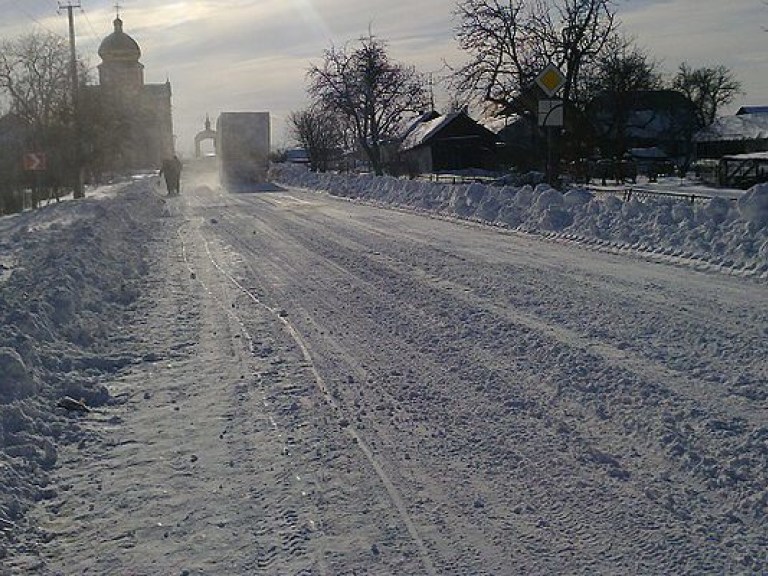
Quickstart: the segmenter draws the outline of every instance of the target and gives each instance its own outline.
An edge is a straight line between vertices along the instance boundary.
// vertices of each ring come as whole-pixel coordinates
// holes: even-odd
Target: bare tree
[[[13,40],[0,41],[0,93],[5,96],[9,106],[9,111],[24,123],[29,137],[24,146],[47,152],[48,166],[42,185],[57,189],[67,179],[75,179],[71,169],[74,165],[72,160],[74,131],[69,46],[66,39],[53,33],[34,32]],[[77,64],[80,77],[84,80],[86,75],[84,66],[81,62]],[[40,177],[35,183],[41,184]]]
[[[672,87],[682,92],[696,105],[698,119],[701,126],[706,126],[713,123],[720,108],[731,103],[737,95],[742,92],[742,86],[733,73],[725,66],[703,67],[694,69],[686,63],[682,63],[673,81]]]
[[[7,95],[10,105],[10,111],[23,120],[37,132],[41,133],[52,126],[66,120],[71,117],[71,97],[69,67],[69,49],[65,38],[49,33],[35,32],[22,37],[14,41],[3,41],[0,45],[0,89]]]
[[[478,99],[522,112],[531,112],[535,103],[528,93],[537,74],[551,61],[562,69],[566,77],[562,96],[567,103],[576,100],[583,66],[600,54],[617,26],[611,0],[460,0],[456,12],[459,22],[456,33],[460,47],[470,55],[469,62],[456,71],[455,79],[460,90],[476,95]]]
[[[323,65],[311,67],[308,73],[310,84],[308,92],[322,108],[335,110],[345,118],[354,134],[358,146],[364,153],[376,174],[383,174],[381,149],[386,140],[395,136],[402,127],[403,121],[408,114],[423,111],[429,101],[423,79],[413,68],[390,61],[385,43],[370,35],[360,38],[358,46],[353,49],[348,46],[341,48],[332,47],[324,52]]]
[[[634,38],[617,34],[610,37],[607,41],[603,53],[588,64],[585,70],[581,92],[584,97],[591,98],[605,92],[630,93],[634,91],[660,89],[663,85],[659,62],[654,59],[643,49],[638,46]]]
[[[581,95],[586,100],[598,99],[603,117],[607,119],[597,136],[610,139],[614,146],[613,152],[620,154],[624,152],[626,147],[626,133],[633,128],[643,128],[652,122],[653,118],[644,118],[642,126],[632,124],[631,119],[633,110],[642,96],[642,92],[661,89],[663,85],[659,64],[637,45],[633,38],[615,34],[608,39],[602,54],[587,65],[584,71]]]
[[[310,168],[314,171],[327,171],[341,144],[343,137],[343,131],[339,118],[334,115],[332,111],[315,106],[303,110],[291,112],[288,118],[288,124],[293,135],[302,147],[306,148],[310,161]]]

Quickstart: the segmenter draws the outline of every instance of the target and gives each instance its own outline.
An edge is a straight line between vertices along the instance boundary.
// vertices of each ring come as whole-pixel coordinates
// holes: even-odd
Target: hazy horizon
[[[270,111],[272,118],[273,148],[290,145],[284,122],[290,111],[306,107],[306,71],[312,63],[320,63],[325,48],[355,40],[369,31],[388,43],[391,57],[439,79],[447,64],[457,66],[467,57],[458,49],[454,37],[454,1],[426,0],[419,2],[361,0],[352,5],[340,0],[286,0],[195,2],[131,1],[120,2],[120,14],[126,32],[140,44],[147,83],[172,81],[175,143],[181,154],[191,154],[195,134],[204,128],[206,114],[214,121],[220,112],[231,110]],[[767,104],[764,46],[767,38],[763,23],[768,24],[768,7],[758,0],[734,0],[724,5],[720,0],[622,0],[615,5],[624,32],[633,37],[670,76],[684,60],[694,66],[725,65],[734,72],[745,90],[724,113],[732,112],[742,105]],[[0,0],[5,19],[0,24],[0,38],[7,40],[40,28],[67,36],[67,11],[57,11],[57,2],[22,3]],[[82,1],[82,9],[74,9],[78,51],[94,70],[100,61],[96,52],[102,39],[112,32],[115,15],[114,1]],[[447,96],[437,87],[437,108],[447,106]]]

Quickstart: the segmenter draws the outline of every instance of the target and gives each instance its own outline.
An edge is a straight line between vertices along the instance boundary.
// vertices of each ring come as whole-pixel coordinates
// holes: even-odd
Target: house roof
[[[517,114],[511,114],[507,116],[495,116],[484,118],[479,121],[480,124],[491,132],[498,135],[500,133],[506,128],[522,118]]]
[[[644,148],[633,148],[629,149],[629,152],[632,157],[641,160],[655,160],[668,158],[668,154],[658,147],[648,147]]]
[[[440,135],[441,138],[455,140],[459,139],[476,138],[492,141],[498,140],[495,134],[469,116],[464,110],[441,116],[439,115],[416,124],[403,138],[400,147],[400,151],[407,151],[426,144]]]
[[[434,117],[424,121],[420,120],[415,123],[406,134],[400,146],[401,150],[410,150],[426,143],[432,136],[458,116],[459,112],[455,112],[447,115]]]
[[[588,110],[599,111],[610,111],[619,105],[630,110],[643,110],[650,109],[654,110],[671,109],[693,109],[693,104],[684,94],[675,90],[663,89],[659,90],[639,90],[627,92],[604,91],[590,101],[587,106]]]
[[[401,141],[405,139],[413,130],[419,127],[424,123],[428,121],[432,120],[441,116],[438,112],[432,110],[419,115],[414,119],[412,121],[405,130],[399,137]]]
[[[303,148],[293,148],[285,151],[285,158],[287,162],[300,163],[309,163],[310,159],[307,150]]]
[[[736,113],[736,115],[753,114],[768,114],[768,106],[742,106]]]
[[[696,133],[692,139],[696,142],[736,141],[745,140],[768,140],[768,114],[749,113],[718,118],[715,122]]]
[[[755,152],[751,153],[722,156],[724,157],[721,159],[732,160],[759,160],[768,161],[768,152]]]

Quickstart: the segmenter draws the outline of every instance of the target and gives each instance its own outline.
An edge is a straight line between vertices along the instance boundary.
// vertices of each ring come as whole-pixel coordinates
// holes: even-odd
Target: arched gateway
[[[205,130],[201,131],[195,137],[195,157],[200,159],[201,153],[201,143],[206,140],[212,140],[215,147],[216,141],[216,131],[211,129],[211,123],[208,115],[206,115],[205,126]]]

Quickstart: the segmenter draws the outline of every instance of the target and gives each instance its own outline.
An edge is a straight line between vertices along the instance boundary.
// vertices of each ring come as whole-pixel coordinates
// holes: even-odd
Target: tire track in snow
[[[673,370],[630,351],[620,349],[608,343],[579,333],[564,326],[549,322],[534,315],[525,313],[508,306],[499,305],[488,299],[474,294],[473,288],[444,278],[436,278],[423,270],[401,261],[396,261],[395,269],[402,271],[409,268],[412,276],[457,298],[475,307],[487,310],[500,317],[521,325],[531,330],[576,349],[580,349],[604,359],[607,364],[630,371],[651,382],[663,382],[672,391],[677,394],[683,394],[703,405],[712,404],[711,392],[701,389],[699,382]],[[733,415],[739,416],[748,413],[754,421],[762,415],[762,409],[753,405],[741,398],[728,395],[719,395],[717,399],[717,411],[726,411]],[[393,267],[392,260],[379,255],[379,260],[385,265]]]
[[[298,512],[289,504],[285,504],[279,517],[280,522],[278,534],[282,543],[282,550],[290,556],[306,554],[307,550],[304,544],[308,539],[303,535],[298,522]],[[210,286],[197,274],[188,254],[187,245],[182,234],[183,224],[177,230],[181,245],[182,259],[193,278],[201,285],[208,295],[219,303]],[[274,432],[282,444],[282,454],[290,454],[289,441],[280,430],[280,426],[271,410],[271,406],[263,389],[261,401],[266,411],[269,422]],[[239,326],[241,334],[246,343],[248,349],[253,355],[256,351],[256,341],[241,318],[226,307],[220,306],[225,315],[229,316],[235,320]],[[262,570],[272,568],[277,556],[277,548],[274,542],[271,546],[259,551],[255,561],[258,568]],[[215,268],[227,282],[234,282],[235,287],[242,291],[241,286],[227,273],[223,269],[213,256],[207,241],[201,234],[199,238],[203,241],[207,257]],[[321,574],[330,574],[324,559],[324,550],[320,546],[320,553],[316,555],[316,562]],[[314,519],[310,516],[308,523],[312,531],[316,531],[322,524],[321,518]],[[302,474],[295,472],[290,475],[298,482],[302,482]],[[302,496],[306,496],[306,492],[302,491]]]
[[[276,318],[284,327],[299,348],[312,375],[318,388],[322,393],[331,408],[338,413],[340,408],[335,400],[315,363],[308,345],[300,333],[287,317],[284,311],[265,303],[255,294],[243,285],[234,277],[222,267],[213,254],[208,241],[203,238],[205,250],[210,261],[216,270],[245,296],[258,306],[266,310]],[[371,449],[353,426],[349,425],[343,428],[364,455],[376,473],[386,490],[402,521],[419,550],[422,562],[427,574],[436,576],[438,573],[432,561],[428,550],[416,527],[398,490]],[[242,327],[251,343],[252,338],[243,325]]]
[[[334,234],[334,239],[341,245],[353,250],[367,253],[369,258],[392,270],[394,275],[406,274],[423,283],[441,289],[452,297],[460,299],[477,308],[486,309],[499,317],[504,318],[575,349],[579,349],[602,358],[609,365],[629,371],[651,382],[662,382],[672,392],[692,399],[702,405],[713,405],[712,393],[698,379],[672,369],[630,350],[618,348],[610,343],[581,333],[562,325],[496,302],[476,294],[472,286],[435,276],[410,262],[379,253],[353,239]],[[725,412],[733,416],[741,416],[746,412],[754,422],[759,420],[763,410],[743,398],[731,395],[719,394],[713,407],[718,412]],[[565,244],[566,238],[524,232],[516,230],[501,230],[505,233],[535,240]],[[605,251],[601,245],[594,246],[577,242],[579,248],[597,251]],[[458,224],[483,228],[488,225],[459,219]],[[652,294],[643,296],[651,299],[658,305],[667,305]],[[385,232],[368,228],[367,235],[376,232],[386,238]],[[635,257],[649,257],[642,251],[631,251]],[[617,249],[610,253],[626,255],[629,248],[623,250]],[[668,258],[656,261],[669,265],[674,263]],[[351,272],[335,264],[336,268],[347,274]],[[331,230],[325,230],[325,234],[332,234]]]

